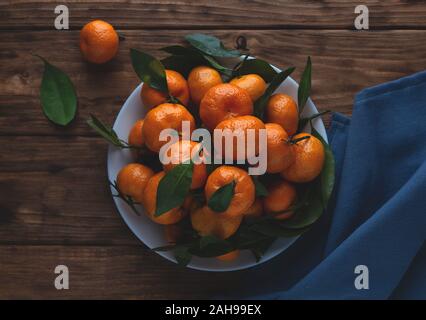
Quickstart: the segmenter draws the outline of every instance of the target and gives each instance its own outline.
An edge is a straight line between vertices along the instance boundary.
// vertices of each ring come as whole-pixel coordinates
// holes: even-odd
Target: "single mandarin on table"
[[[193,68],[189,74],[188,79],[188,85],[190,92],[191,100],[197,105],[199,105],[206,92],[212,87],[223,82],[219,72],[214,69],[210,67],[204,66],[200,66]]]
[[[80,32],[80,50],[84,58],[91,63],[100,64],[107,62],[117,55],[119,44],[119,37],[112,25],[102,20],[94,20],[85,25]]]
[[[155,213],[157,205],[157,192],[160,181],[165,176],[165,172],[161,171],[150,178],[145,188],[143,195],[143,203],[146,213],[151,220],[157,223],[166,225],[170,224],[174,224],[180,221],[185,215],[183,208],[180,206],[172,209],[164,213],[159,216],[155,216]]]
[[[276,123],[282,126],[289,136],[291,136],[295,134],[297,130],[299,117],[298,113],[298,109],[295,101],[288,95],[279,93],[271,96],[266,107],[266,116],[267,122]]]
[[[307,136],[310,138],[299,141],[293,145],[293,149],[295,157],[294,162],[281,173],[282,177],[291,182],[302,183],[311,181],[317,177],[321,172],[324,164],[325,156],[324,147],[320,140],[308,133],[300,133],[291,138],[294,140]]]
[[[142,131],[146,146],[152,151],[159,152],[162,146],[168,142],[166,141],[160,141],[160,134],[165,129],[174,129],[180,134],[182,133],[183,125],[183,121],[189,122],[190,132],[195,129],[195,120],[189,111],[183,106],[179,104],[164,103],[155,107],[148,112],[145,117]]]
[[[234,192],[229,207],[223,212],[216,215],[231,216],[240,216],[251,207],[255,199],[255,187],[252,179],[245,170],[235,167],[223,165],[217,168],[209,175],[205,187],[205,195],[207,202],[217,190],[224,186],[233,182],[235,183]]]
[[[165,70],[168,89],[171,96],[177,98],[184,106],[188,105],[189,99],[189,91],[188,84],[184,77],[178,72],[173,70]],[[156,106],[166,102],[168,98],[166,94],[156,89],[152,88],[148,84],[143,84],[141,92],[141,98],[145,108],[149,109]]]
[[[266,89],[266,83],[262,77],[256,74],[246,74],[248,75],[243,75],[239,77],[235,78],[230,81],[230,83],[236,85],[241,88],[246,90],[249,94],[253,102],[254,102],[263,95]]]
[[[124,167],[120,170],[117,176],[117,186],[120,192],[125,195],[129,196],[137,202],[142,203],[143,199],[143,194],[146,186],[149,180],[155,173],[148,167],[144,165],[136,163],[130,163]]]
[[[252,114],[253,110],[253,103],[248,92],[245,90],[235,85],[227,83],[215,85],[207,91],[201,101],[199,110],[201,119],[202,121],[208,129],[212,130],[223,120],[233,117]]]

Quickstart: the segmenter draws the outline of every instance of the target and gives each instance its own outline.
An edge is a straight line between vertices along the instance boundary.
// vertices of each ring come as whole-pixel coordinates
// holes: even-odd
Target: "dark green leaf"
[[[43,58],[37,55],[44,63],[44,71],[40,89],[40,98],[44,114],[48,119],[56,124],[64,126],[70,123],[74,119],[77,108],[77,98],[74,87],[69,77],[62,71],[48,62]]]
[[[126,147],[126,146],[118,137],[115,131],[111,128],[107,126],[93,115],[90,115],[90,119],[87,120],[88,125],[93,128],[93,129],[110,143],[118,147]]]
[[[189,248],[185,246],[177,246],[173,249],[173,253],[178,264],[182,266],[187,266],[190,262],[192,258],[192,256],[190,252],[189,253]]]
[[[299,114],[301,114],[308,99],[310,95],[311,87],[311,82],[312,66],[310,57],[308,57],[306,65],[304,70],[302,74],[301,80],[299,84],[298,93],[298,100]]]
[[[307,231],[307,228],[289,228],[281,224],[278,220],[274,219],[270,219],[268,220],[264,220],[252,225],[250,228],[254,231],[271,237],[294,237],[302,234]]]
[[[109,181],[110,185],[114,188],[117,193],[118,194],[113,194],[113,197],[116,197],[122,199],[132,210],[135,214],[139,216],[140,214],[136,208],[135,205],[140,203],[135,202],[132,197],[125,195],[120,191],[115,180],[113,184],[111,181]]]
[[[255,185],[256,198],[257,197],[263,197],[268,195],[269,194],[267,189],[263,183],[261,182],[257,176],[252,176],[253,181]]]
[[[190,246],[189,252],[194,255],[201,257],[214,257],[225,254],[235,249],[229,241],[220,239],[212,235],[204,236],[200,238],[197,242]]]
[[[269,63],[263,60],[259,59],[248,59],[243,62],[240,67],[236,70],[236,74],[240,76],[242,75],[251,74],[257,74],[261,76],[265,81],[266,82],[271,82],[273,79],[277,74],[277,73]]]
[[[226,210],[229,206],[231,202],[232,198],[234,194],[234,189],[236,184],[234,180],[232,182],[225,185],[215,191],[208,201],[208,207],[217,212],[222,212]]]
[[[295,69],[294,67],[291,67],[279,73],[275,76],[271,82],[263,95],[255,102],[254,109],[254,114],[261,119],[263,119],[264,111],[270,97],[281,84]]]
[[[208,64],[219,72],[227,76],[231,76],[232,72],[232,70],[223,66],[220,64],[213,58],[207,55],[203,55],[203,57],[208,63]]]
[[[131,57],[132,65],[136,73],[141,80],[149,86],[162,92],[168,94],[168,89],[166,77],[165,69],[163,65],[160,61],[148,54],[138,50],[134,49],[130,49],[130,53]]]
[[[190,56],[173,55],[160,60],[164,64],[165,68],[169,69],[174,70],[180,73],[186,78],[187,78],[191,70],[195,67],[199,65],[205,64],[204,60],[200,58],[201,59],[194,59],[194,58]]]
[[[256,262],[259,262],[263,256],[265,254],[272,244],[276,239],[275,237],[271,237],[263,240],[258,241],[258,242],[253,244],[250,249],[254,256],[256,260]]]
[[[221,165],[219,164],[215,164],[212,160],[210,163],[206,163],[207,176],[208,175],[209,175],[216,169]]]
[[[197,188],[199,189],[191,190],[191,195],[194,200],[200,205],[204,205],[205,203],[205,201],[204,188]]]
[[[153,251],[163,252],[165,251],[169,251],[174,249],[178,246],[175,244],[171,244],[167,245],[158,247],[152,248]]]
[[[320,178],[321,180],[321,187],[322,201],[324,209],[326,208],[330,197],[333,190],[335,178],[335,163],[333,154],[329,146],[322,137],[312,125],[312,132],[313,136],[317,137],[322,143],[324,147],[325,154],[325,158],[323,167]]]
[[[308,117],[300,118],[299,121],[298,128],[298,132],[299,132],[312,120],[322,116],[323,115],[330,112],[330,110],[326,110],[312,115]]]
[[[217,38],[213,36],[209,35],[196,33],[197,34],[190,34],[184,37],[193,47],[206,54],[211,56],[224,58],[229,57],[238,57],[242,54],[237,50],[232,50],[226,49],[221,41]]]
[[[182,163],[176,166],[168,172],[165,175],[161,180],[158,187],[156,203],[157,205],[156,209],[155,216],[159,216],[170,210],[183,204],[185,198],[189,192],[192,180],[193,166],[193,162],[191,161],[188,163]]]
[[[212,57],[192,48],[189,48],[177,45],[162,48],[163,51],[173,54],[173,56],[164,59],[165,65],[170,66],[174,70],[179,71],[183,71],[183,74],[187,75],[195,67],[201,65],[209,65],[216,70],[221,73],[230,76],[232,72],[232,70],[223,66],[217,61]]]
[[[187,55],[191,53],[189,48],[179,45],[170,45],[172,46],[167,46],[160,49],[161,50],[165,52],[169,53],[173,55],[183,56]]]

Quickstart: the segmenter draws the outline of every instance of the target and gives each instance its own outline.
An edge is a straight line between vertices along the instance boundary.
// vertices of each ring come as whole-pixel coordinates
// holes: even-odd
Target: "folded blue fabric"
[[[240,272],[241,282],[248,284],[235,288],[238,297],[272,299],[426,299],[426,82],[426,71],[404,78],[364,90],[356,96],[352,119],[334,113],[328,136],[336,161],[336,185],[328,210],[312,229],[280,256],[255,268]],[[368,270],[368,289],[357,289],[355,285],[356,274],[355,269],[358,265],[366,266]]]

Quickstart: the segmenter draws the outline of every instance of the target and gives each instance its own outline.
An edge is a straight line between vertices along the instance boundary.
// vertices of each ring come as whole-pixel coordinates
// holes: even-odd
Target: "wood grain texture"
[[[259,0],[251,1],[231,0],[165,1],[123,0],[65,1],[70,10],[70,31],[54,31],[54,7],[65,2],[49,0],[7,0],[0,3],[0,142],[2,148],[0,155],[0,298],[36,298],[59,299],[73,298],[184,299],[211,298],[245,284],[251,286],[252,276],[246,271],[213,274],[180,268],[151,251],[138,241],[121,219],[113,204],[106,177],[106,143],[95,135],[85,122],[91,112],[111,124],[126,98],[139,82],[131,67],[128,49],[137,47],[161,58],[160,47],[181,42],[184,35],[198,30],[218,36],[230,47],[239,35],[246,36],[252,54],[269,61],[279,67],[296,66],[295,79],[299,78],[308,54],[313,58],[313,99],[320,110],[329,109],[351,115],[354,95],[361,89],[426,69],[426,4],[422,1],[390,0],[366,0],[361,3],[369,6],[371,31],[353,32],[354,10],[359,1],[335,0],[281,0],[277,1]],[[42,113],[39,100],[39,89],[43,64],[30,53],[38,53],[68,73],[76,87],[79,99],[78,115],[69,127],[63,128],[50,123]],[[116,60],[102,66],[89,65],[82,60],[78,47],[78,30],[90,20],[96,18],[107,20],[125,37]],[[57,291],[53,286],[55,265],[66,264],[71,271],[70,290]],[[287,253],[298,254],[293,246]]]
[[[198,299],[222,295],[239,282],[234,272],[222,273],[217,273],[212,277],[210,273],[179,267],[157,255],[143,250],[139,247],[72,246],[0,246],[0,297],[4,299],[67,299],[71,298],[92,299]],[[59,264],[65,265],[69,268],[70,280],[70,289],[58,291],[54,286],[54,280],[57,275],[53,273],[55,268]]]
[[[353,29],[355,15],[354,10],[357,5],[363,4],[368,6],[370,14],[370,28],[374,29],[381,28],[389,29],[414,28],[426,28],[426,9],[422,1],[380,0],[351,1],[343,0],[327,0],[323,1],[307,0],[281,0],[277,1],[261,0],[252,1],[230,0],[199,0],[171,1],[165,0],[155,1],[137,0],[129,1],[125,0],[111,1],[85,1],[73,0],[64,2],[48,0],[34,2],[30,0],[20,0],[18,1],[3,1],[0,5],[0,29],[53,29],[55,16],[54,9],[58,4],[66,4],[70,11],[70,28],[79,29],[90,19],[103,19],[108,21],[118,28],[124,29],[156,29],[160,28],[175,29],[230,29],[293,28],[309,29],[318,28],[335,28]]]
[[[122,44],[117,58],[105,66],[93,66],[82,61],[78,47],[78,31],[65,32],[51,31],[1,33],[0,56],[0,135],[94,135],[85,122],[91,112],[107,122],[111,123],[127,97],[139,82],[131,66],[129,55],[129,48],[140,48],[159,57],[165,56],[158,49],[172,43],[183,43],[182,37],[189,31],[132,31],[126,30],[122,32],[126,39]],[[364,88],[407,75],[426,68],[426,33],[422,31],[394,31],[360,32],[345,31],[267,30],[261,31],[237,30],[232,32],[218,31],[212,33],[223,39],[227,45],[232,45],[239,34],[246,36],[252,54],[268,61],[281,68],[291,65],[298,67],[293,76],[298,80],[308,55],[313,57],[313,87],[312,98],[320,110],[328,109],[350,114],[352,109],[354,95]],[[79,99],[79,108],[76,120],[66,128],[58,127],[48,122],[42,113],[39,101],[39,88],[43,67],[39,59],[32,56],[31,52],[40,54],[69,74],[75,85]]]

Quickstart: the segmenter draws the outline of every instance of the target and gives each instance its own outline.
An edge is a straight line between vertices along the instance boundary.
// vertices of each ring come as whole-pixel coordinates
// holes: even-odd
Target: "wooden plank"
[[[20,243],[63,244],[92,244],[115,245],[119,244],[138,245],[139,243],[122,220],[112,201],[106,174],[106,156],[107,146],[103,140],[95,138],[67,137],[58,138],[50,137],[1,137],[0,142],[3,149],[0,155],[0,165],[1,169],[0,180],[0,244]]]
[[[315,28],[338,28],[353,29],[353,22],[355,17],[354,10],[360,1],[336,0],[319,1],[307,0],[287,0],[273,1],[263,0],[242,2],[238,0],[156,1],[136,0],[132,1],[120,0],[112,2],[101,1],[85,1],[73,0],[64,2],[48,0],[40,1],[25,0],[13,1],[3,1],[0,5],[0,29],[53,29],[55,16],[54,9],[58,4],[66,4],[70,11],[70,27],[79,29],[90,20],[97,18],[107,20],[118,28],[134,29],[161,28],[174,29],[181,28],[204,29],[225,28],[300,28],[304,29]],[[367,5],[370,12],[370,28],[417,28],[426,26],[426,7],[422,1],[376,0],[366,0],[361,3]]]
[[[112,62],[102,66],[93,66],[82,61],[77,44],[78,31],[63,32],[51,31],[27,32],[1,32],[0,57],[0,135],[93,135],[92,131],[85,122],[91,112],[110,123],[112,123],[123,102],[139,82],[131,67],[128,51],[131,47],[141,48],[159,57],[165,56],[157,49],[170,44],[182,42],[182,38],[188,31],[153,30],[149,31],[137,31],[125,30],[121,32],[127,39],[121,44],[118,57]],[[269,61],[279,67],[294,65],[298,68],[294,75],[298,80],[308,55],[313,57],[313,90],[312,97],[320,110],[328,109],[350,114],[352,109],[354,95],[361,89],[410,74],[426,68],[426,33],[422,31],[407,31],[354,32],[350,31],[298,30],[285,31],[273,30],[256,31],[238,30],[232,32],[219,31],[212,33],[222,38],[227,45],[232,45],[239,34],[247,37],[252,54]],[[79,98],[79,110],[76,120],[67,128],[58,127],[48,122],[42,114],[38,97],[42,66],[41,62],[29,53],[39,53],[69,74],[75,84]]]
[[[154,253],[145,251],[139,247],[75,246],[0,246],[0,299],[107,299],[193,299],[206,298],[223,294],[239,281],[234,273],[215,273],[213,278],[211,273],[203,272],[179,267]],[[69,290],[56,290],[54,286],[55,277],[54,270],[56,266],[61,264],[69,267]]]

